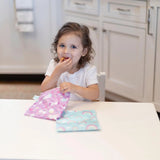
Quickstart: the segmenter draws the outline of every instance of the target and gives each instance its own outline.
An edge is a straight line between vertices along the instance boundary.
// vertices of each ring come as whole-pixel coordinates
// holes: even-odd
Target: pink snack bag
[[[61,93],[59,87],[57,88],[51,89],[47,91],[41,93],[38,100],[27,110],[25,114],[26,116],[30,116],[38,118],[54,120],[56,120],[61,117],[61,116],[63,112],[66,108],[70,97],[70,93]]]

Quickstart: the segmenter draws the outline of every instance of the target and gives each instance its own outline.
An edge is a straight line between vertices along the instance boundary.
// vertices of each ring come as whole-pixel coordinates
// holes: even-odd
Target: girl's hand
[[[87,87],[83,87],[76,85],[73,84],[68,82],[64,82],[60,84],[60,91],[63,93],[69,92],[78,94],[79,95],[86,99],[91,100],[96,100],[99,96],[99,89],[97,84],[94,84]]]
[[[65,60],[64,61],[61,57],[61,59],[57,65],[55,69],[57,70],[61,73],[68,71],[72,68],[72,60],[73,59],[69,58]]]
[[[60,84],[60,91],[63,93],[70,92],[74,92],[75,86],[74,84],[68,82],[64,82]]]

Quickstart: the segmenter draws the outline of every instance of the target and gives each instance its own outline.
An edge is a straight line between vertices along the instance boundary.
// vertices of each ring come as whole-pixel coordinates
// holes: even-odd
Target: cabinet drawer
[[[71,11],[80,13],[84,13],[87,14],[85,13],[92,15],[98,15],[99,13],[99,1],[97,0],[80,0],[82,1],[76,0],[64,0],[64,9],[67,11]]]
[[[146,3],[145,1],[141,1],[135,0],[136,1],[120,0],[104,0],[103,3],[102,8],[103,16],[106,17],[118,18],[119,19],[131,21],[144,22],[146,21]]]

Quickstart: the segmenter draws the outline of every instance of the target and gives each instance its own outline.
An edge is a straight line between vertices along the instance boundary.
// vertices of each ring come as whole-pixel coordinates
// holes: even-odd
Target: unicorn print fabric
[[[96,113],[94,110],[85,110],[81,111],[64,111],[64,112],[61,118],[56,121],[56,128],[58,132],[62,132],[79,131],[91,131],[100,130],[100,128],[99,124],[97,120]]]
[[[54,120],[56,120],[61,117],[61,116],[63,112],[66,108],[70,97],[70,93],[66,93],[64,94],[60,92],[59,88],[53,88],[55,89],[48,90],[42,93],[41,94],[36,102],[27,110],[25,114],[26,116],[30,116],[38,118]]]

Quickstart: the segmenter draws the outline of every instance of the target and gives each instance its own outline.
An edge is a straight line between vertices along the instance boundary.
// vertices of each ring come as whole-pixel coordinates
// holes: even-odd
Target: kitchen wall
[[[46,1],[38,0],[33,0],[34,29],[34,32],[24,33],[25,32],[20,32],[16,29],[15,24],[16,17],[14,7],[14,0],[1,0],[0,3],[0,74],[39,74],[44,73],[51,57],[50,49],[50,45],[58,29],[61,24],[61,15],[62,17],[61,10],[61,0],[44,0]]]

